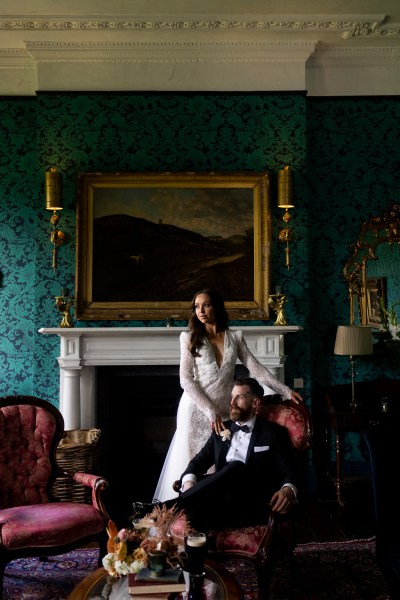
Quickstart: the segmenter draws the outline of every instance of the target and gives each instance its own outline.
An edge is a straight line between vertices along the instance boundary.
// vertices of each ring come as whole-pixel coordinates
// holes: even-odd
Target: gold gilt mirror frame
[[[353,252],[343,269],[343,274],[348,286],[350,307],[350,325],[354,325],[356,318],[356,304],[355,300],[357,297],[358,303],[359,323],[364,326],[368,324],[367,268],[367,264],[369,260],[377,260],[376,250],[380,244],[385,243],[391,245],[400,244],[400,204],[392,204],[389,209],[379,216],[373,216],[367,221],[362,224],[356,243],[349,245]]]

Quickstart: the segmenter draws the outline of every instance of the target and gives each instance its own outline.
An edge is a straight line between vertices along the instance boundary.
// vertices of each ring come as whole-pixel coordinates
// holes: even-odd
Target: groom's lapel
[[[246,459],[246,463],[248,463],[249,459],[252,455],[254,450],[255,442],[258,432],[260,424],[259,420],[257,419],[256,419],[251,436],[247,452]]]

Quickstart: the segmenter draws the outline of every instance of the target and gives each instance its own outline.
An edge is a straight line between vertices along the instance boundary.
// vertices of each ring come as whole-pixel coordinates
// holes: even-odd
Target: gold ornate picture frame
[[[224,298],[230,319],[267,319],[270,273],[271,221],[270,208],[270,179],[268,173],[244,173],[83,173],[79,175],[77,217],[76,318],[80,320],[138,320],[174,318],[187,319],[190,315],[190,303],[197,290],[206,287],[216,288]]]

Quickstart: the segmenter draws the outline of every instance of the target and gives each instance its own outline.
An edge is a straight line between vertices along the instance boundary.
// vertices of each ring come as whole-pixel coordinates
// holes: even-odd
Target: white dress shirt
[[[235,422],[239,425],[247,425],[250,431],[246,432],[239,430],[233,433],[232,436],[230,446],[226,457],[226,461],[230,462],[234,460],[238,460],[245,463],[250,440],[256,418],[255,416],[247,422],[243,423]]]

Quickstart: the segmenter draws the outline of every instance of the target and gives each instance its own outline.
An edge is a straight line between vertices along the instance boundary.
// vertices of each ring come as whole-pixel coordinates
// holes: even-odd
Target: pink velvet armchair
[[[106,552],[107,535],[106,528],[109,518],[102,502],[101,494],[108,486],[107,481],[98,476],[81,473],[70,474],[59,468],[56,462],[56,448],[64,433],[64,420],[58,409],[49,402],[32,396],[0,397],[0,598],[2,593],[4,571],[8,562],[20,557],[38,556],[45,557],[64,553],[94,541],[99,542],[99,567]],[[52,495],[52,487],[57,476],[68,477],[92,489],[92,504],[57,501]]]

